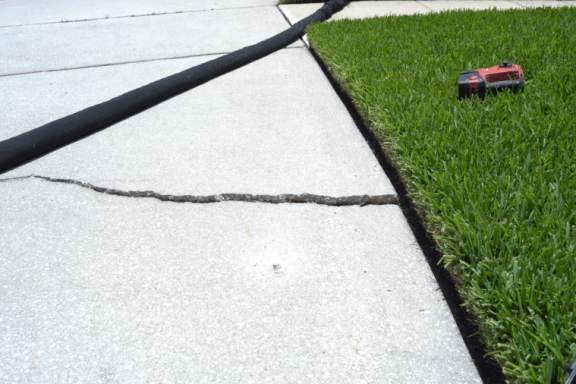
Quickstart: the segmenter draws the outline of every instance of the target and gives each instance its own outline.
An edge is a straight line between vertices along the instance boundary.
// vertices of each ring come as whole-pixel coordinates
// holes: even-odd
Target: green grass
[[[476,316],[484,342],[512,382],[535,383],[564,382],[567,377],[561,367],[576,355],[576,241],[576,33],[576,8],[540,9],[488,11],[465,11],[312,24],[307,30],[311,44],[349,94],[388,155],[399,169],[409,193],[444,256],[443,261],[453,276],[469,310]],[[525,93],[490,95],[483,102],[477,99],[458,101],[457,80],[460,70],[490,67],[505,60],[518,63],[524,70],[526,82]]]

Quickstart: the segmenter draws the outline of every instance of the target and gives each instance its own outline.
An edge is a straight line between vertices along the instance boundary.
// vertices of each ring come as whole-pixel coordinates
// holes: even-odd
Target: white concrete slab
[[[429,268],[398,206],[332,208],[314,205],[229,203],[205,205],[167,203],[149,199],[119,198],[72,185],[33,180],[0,182],[0,257],[3,266],[0,270],[0,378],[5,382],[209,383],[289,382],[346,383],[374,382],[431,383],[482,383]]]
[[[208,10],[249,7],[276,6],[277,0],[148,0],[101,0],[97,1],[89,0],[0,0],[0,27],[67,21],[77,21],[81,20],[146,15],[168,13],[191,12]]]
[[[126,190],[149,190],[166,194],[208,195],[226,193],[246,193],[261,194],[306,193],[335,196],[374,194],[395,194],[394,190],[350,116],[307,49],[287,49],[276,53],[179,96],[91,136],[0,176],[7,177],[31,174],[80,180],[104,187]],[[0,140],[6,139],[82,109],[107,100],[138,87],[206,61],[206,57],[141,63],[0,78]]]
[[[10,28],[0,28],[0,44],[2,51],[0,58],[0,75],[25,73],[37,71],[61,69],[158,59],[230,52],[259,42],[285,30],[289,25],[276,7],[260,7],[256,8],[245,8],[127,18],[106,19],[74,23],[65,23],[34,25]],[[303,46],[299,40],[292,46]]]
[[[436,12],[451,10],[466,9],[477,10],[496,9],[500,10],[509,9],[515,9],[524,8],[516,2],[510,1],[428,1],[424,4],[431,9]]]
[[[515,1],[521,6],[530,8],[549,7],[557,8],[558,7],[570,6],[570,2],[566,1],[556,1],[548,0],[544,1],[540,0],[528,0],[524,1]],[[574,1],[572,5],[576,5]]]

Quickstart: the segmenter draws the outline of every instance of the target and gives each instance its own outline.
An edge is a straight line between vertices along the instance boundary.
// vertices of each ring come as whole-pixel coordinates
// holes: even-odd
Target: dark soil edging
[[[478,334],[479,328],[472,313],[463,307],[464,301],[457,289],[456,285],[447,269],[440,262],[442,255],[436,247],[436,243],[430,233],[426,230],[423,220],[419,215],[417,207],[407,194],[407,190],[398,171],[380,145],[375,135],[366,125],[348,93],[344,91],[340,84],[332,75],[322,60],[311,46],[310,50],[314,58],[351,115],[356,125],[373,152],[381,166],[395,188],[399,197],[400,206],[415,236],[417,241],[425,256],[455,320],[473,361],[482,379],[485,384],[506,384],[506,377],[499,363],[489,356],[485,356],[488,352],[481,338]]]

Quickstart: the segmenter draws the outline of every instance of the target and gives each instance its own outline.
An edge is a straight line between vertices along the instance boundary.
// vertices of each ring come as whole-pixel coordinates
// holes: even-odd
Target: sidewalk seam
[[[184,56],[169,57],[139,60],[122,62],[99,64],[75,67],[66,68],[50,69],[33,71],[16,73],[0,74],[0,78],[4,77],[8,77],[41,73],[56,72],[83,69],[105,67],[118,65],[122,65],[142,63],[171,60],[185,59],[189,58],[211,56],[226,55],[233,52],[215,52],[217,53],[196,54]],[[289,46],[282,49],[299,49],[306,48],[306,46]]]
[[[0,182],[5,182],[23,180],[34,178],[50,182],[76,185],[85,188],[101,193],[125,197],[142,198],[154,198],[164,202],[191,203],[201,204],[225,202],[243,202],[279,204],[288,203],[309,203],[321,205],[336,206],[359,206],[361,207],[369,205],[399,205],[399,200],[397,195],[359,195],[336,197],[322,195],[306,194],[255,195],[251,194],[238,194],[230,193],[200,196],[186,195],[172,195],[162,194],[152,191],[126,191],[109,188],[95,186],[91,184],[71,179],[66,179],[54,178],[37,175],[29,175],[11,178],[0,179]]]
[[[293,25],[290,21],[286,14],[284,13],[280,7],[280,4],[277,4],[276,7],[279,11],[286,21],[290,26],[294,26]]]
[[[421,1],[417,1],[415,2],[421,5],[430,10],[431,13],[435,13],[435,11],[429,7],[424,4],[426,2]]]
[[[525,9],[528,7],[524,5],[521,3],[521,0],[519,1],[515,1],[513,2],[522,7],[521,9]]]
[[[280,7],[281,4],[279,2],[276,6],[279,11],[286,21],[291,28],[294,24],[292,24],[288,17],[283,11]],[[304,44],[304,48],[308,47],[308,45],[305,40],[304,35],[298,39]]]

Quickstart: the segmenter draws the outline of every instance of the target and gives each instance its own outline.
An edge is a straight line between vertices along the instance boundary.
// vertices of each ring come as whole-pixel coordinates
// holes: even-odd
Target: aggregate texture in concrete
[[[103,65],[180,57],[227,53],[252,45],[286,30],[289,25],[277,7],[264,7],[231,9],[127,18],[102,19],[75,23],[65,23],[30,25],[12,28],[0,28],[0,44],[2,51],[0,58],[0,76],[5,75]],[[304,46],[299,39],[291,47]]]
[[[146,0],[101,0],[97,1],[89,0],[1,0],[0,27],[45,23],[69,22],[86,20],[149,15],[157,15],[167,13],[181,13],[236,8],[272,6],[277,5],[277,0]]]
[[[68,382],[149,383],[275,382],[358,383],[363,382],[482,383],[427,263],[398,206],[326,207],[308,204],[284,205],[238,203],[186,204],[110,196],[76,186],[28,179],[0,182],[0,256],[3,266],[0,271],[0,380],[45,383]]]
[[[119,123],[4,174],[2,178],[34,174],[44,176],[79,180],[101,187],[179,195],[208,195],[226,193],[276,194],[303,193],[335,196],[396,194],[394,189],[342,103],[307,49],[285,49],[169,100]],[[199,64],[209,59],[199,57],[52,72],[48,75],[40,73],[0,78],[0,117],[0,140],[4,140],[169,75]]]

